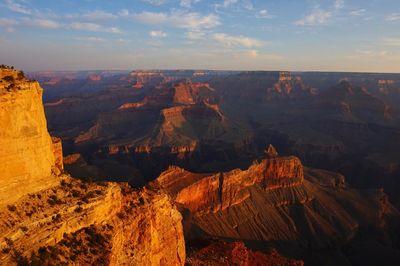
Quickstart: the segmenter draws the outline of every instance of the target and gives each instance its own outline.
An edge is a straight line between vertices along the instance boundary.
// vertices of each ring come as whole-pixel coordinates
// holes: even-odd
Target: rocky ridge
[[[32,193],[52,186],[60,181],[53,175],[62,169],[62,159],[61,144],[59,140],[51,138],[47,130],[47,125],[41,100],[43,91],[38,82],[26,80],[19,71],[8,69],[0,69],[0,166],[1,179],[0,180],[0,206],[15,200],[28,193]]]
[[[188,240],[194,237],[209,238],[221,238],[235,240],[243,240],[246,244],[258,247],[274,243],[286,250],[301,250],[301,258],[311,259],[304,254],[312,254],[310,250],[322,250],[333,246],[340,247],[348,242],[364,228],[376,228],[373,230],[393,230],[390,220],[399,222],[400,214],[387,200],[383,206],[382,192],[348,189],[343,176],[331,172],[303,167],[299,159],[293,156],[280,156],[270,151],[263,160],[254,162],[247,170],[238,169],[228,172],[205,174],[191,173],[180,168],[172,167],[160,175],[156,181],[161,186],[172,196],[184,216],[184,229]]]
[[[169,197],[156,188],[146,187],[136,191],[123,183],[94,183],[77,180],[62,172],[63,168],[61,141],[48,135],[42,102],[42,90],[37,82],[21,77],[17,80],[10,78],[1,79],[2,88],[0,95],[0,122],[1,128],[0,171],[0,264],[11,265],[71,265],[94,264],[121,265],[183,265],[185,261],[185,247],[180,214],[171,203]],[[7,69],[4,76],[9,77],[11,69]]]

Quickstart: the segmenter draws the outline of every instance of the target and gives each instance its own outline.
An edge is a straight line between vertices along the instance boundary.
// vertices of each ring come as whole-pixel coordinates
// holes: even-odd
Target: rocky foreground
[[[28,80],[17,71],[10,69],[0,69],[0,237],[0,265],[7,265],[137,265],[183,265],[185,261],[185,246],[180,214],[171,203],[168,196],[159,191],[145,188],[134,192],[127,184],[107,183],[97,184],[80,181],[63,173],[61,142],[49,135],[43,110],[42,99],[42,89],[37,82]]]

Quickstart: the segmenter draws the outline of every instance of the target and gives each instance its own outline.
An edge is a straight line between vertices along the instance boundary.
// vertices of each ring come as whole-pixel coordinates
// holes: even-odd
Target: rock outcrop
[[[274,243],[285,250],[297,249],[304,253],[302,257],[309,260],[313,250],[323,250],[334,246],[339,247],[348,241],[365,228],[381,230],[388,221],[399,221],[400,214],[391,204],[387,202],[379,191],[360,191],[347,188],[343,175],[316,169],[304,168],[298,158],[293,156],[279,157],[271,146],[265,160],[255,162],[246,170],[238,169],[228,172],[206,174],[192,173],[177,167],[172,167],[160,175],[156,181],[161,186],[172,196],[184,215],[184,227],[187,240],[201,238],[218,238],[240,240],[259,248]],[[331,261],[336,258],[326,257],[321,261]]]
[[[241,242],[237,242],[229,243],[221,241],[218,241],[207,246],[193,253],[187,260],[187,265],[192,266],[196,266],[205,265],[210,266],[231,265],[254,266],[275,266],[279,265],[292,266],[303,266],[305,262],[286,258],[281,255],[275,250],[271,250],[266,254],[258,251],[254,252],[250,250]]]
[[[26,194],[35,192],[52,186],[59,182],[58,180],[52,173],[55,167],[62,169],[62,163],[60,160],[60,152],[62,157],[60,142],[55,141],[54,144],[47,130],[47,126],[42,103],[42,95],[43,91],[38,82],[28,80],[18,74],[18,71],[7,69],[0,69],[0,75],[1,79],[0,86],[0,198],[0,206],[13,201]]]
[[[147,170],[144,174],[148,179],[152,179],[169,165],[179,161],[183,161],[189,158],[199,157],[197,164],[201,165],[204,159],[212,161],[210,152],[220,158],[228,158],[238,150],[246,150],[247,140],[252,138],[247,128],[237,123],[232,119],[224,115],[218,104],[217,97],[212,87],[207,83],[195,83],[188,80],[178,82],[169,84],[155,89],[140,101],[124,103],[115,110],[102,115],[98,118],[95,125],[74,139],[75,150],[85,155],[85,148],[91,144],[99,146],[98,152],[92,154],[91,161],[98,161],[94,158],[115,157],[125,157],[127,161],[133,161],[130,165],[142,170],[145,164],[156,164],[151,170]],[[138,162],[143,155],[155,157],[161,159],[163,163],[153,161],[148,156],[145,163]],[[228,151],[230,155],[224,155]]]
[[[226,173],[204,174],[192,174],[180,168],[171,168],[163,173],[157,178],[157,182],[175,197],[175,202],[184,206],[194,213],[203,212],[213,212],[222,211],[234,205],[240,204],[251,196],[251,192],[249,188],[257,184],[265,191],[295,186],[302,184],[304,177],[304,172],[302,164],[298,158],[291,156],[289,157],[278,157],[268,158],[261,161],[253,163],[247,170],[236,169]]]
[[[135,191],[125,183],[99,183],[85,182],[63,174],[63,160],[61,139],[51,138],[47,130],[41,99],[42,90],[37,82],[28,80],[15,73],[15,77],[2,79],[0,85],[0,234],[0,265],[170,265],[185,265],[185,245],[180,213],[175,208],[167,195],[154,187],[146,187]],[[66,165],[86,162],[78,155],[73,155],[66,158]],[[5,77],[10,77],[8,68]]]
[[[22,262],[57,265],[61,264],[74,265],[98,264],[115,265],[183,265],[185,260],[185,250],[180,213],[174,208],[166,195],[156,191],[147,189],[135,192],[127,186],[121,186],[115,183],[109,183],[100,185],[83,183],[67,176],[63,176],[59,185],[37,193],[27,195],[6,208],[0,209],[0,248],[2,252],[0,256],[0,264],[9,265],[17,264]]]

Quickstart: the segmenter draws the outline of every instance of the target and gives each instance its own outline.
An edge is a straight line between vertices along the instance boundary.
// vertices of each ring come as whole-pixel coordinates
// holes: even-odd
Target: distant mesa
[[[280,72],[279,75],[279,81],[290,81],[292,80],[292,76],[291,72]]]
[[[228,172],[206,173],[193,173],[177,167],[170,167],[157,178],[156,183],[168,192],[185,214],[183,222],[186,236],[216,237],[230,239],[241,239],[249,243],[269,243],[276,240],[284,245],[286,241],[291,243],[291,247],[296,246],[300,249],[304,248],[304,243],[319,250],[334,245],[341,245],[343,239],[349,239],[362,227],[372,225],[378,229],[387,220],[381,215],[380,221],[368,218],[371,213],[379,213],[384,212],[386,216],[395,219],[399,219],[399,214],[385,203],[385,207],[380,204],[379,190],[360,197],[359,191],[346,189],[343,176],[331,172],[303,167],[299,159],[293,156],[278,156],[276,151],[271,144],[266,150],[266,158],[260,161],[256,161],[246,170],[236,169]],[[353,208],[354,204],[358,205],[356,213]],[[369,200],[375,203],[370,204]]]
[[[102,76],[100,75],[92,74],[94,75],[91,75],[87,78],[91,81],[101,81],[102,80]]]

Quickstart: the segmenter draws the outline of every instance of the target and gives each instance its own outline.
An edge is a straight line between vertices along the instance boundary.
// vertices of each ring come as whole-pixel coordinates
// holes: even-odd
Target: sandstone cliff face
[[[260,162],[256,162],[246,170],[236,169],[226,173],[206,174],[192,174],[182,169],[176,168],[171,168],[167,171],[161,174],[157,181],[173,195],[177,203],[184,206],[193,212],[215,212],[224,210],[227,208],[240,203],[249,198],[251,194],[249,188],[257,183],[265,190],[270,190],[298,185],[302,184],[304,177],[303,167],[300,161],[297,157],[292,156],[290,157],[268,158]]]
[[[15,202],[12,206],[0,210],[0,234],[3,236],[0,241],[0,264],[8,265],[20,262],[39,262],[43,264],[49,263],[55,266],[64,263],[69,265],[90,264],[100,263],[110,265],[183,265],[185,260],[185,250],[180,213],[174,208],[166,195],[159,192],[147,189],[136,192],[132,191],[129,187],[111,183],[100,185],[83,183],[63,175],[61,184],[38,193],[28,195]]]
[[[60,138],[51,138],[47,131],[46,122],[41,101],[42,91],[38,83],[23,79],[13,80],[9,78],[1,81],[0,92],[0,249],[0,265],[176,265],[183,265],[185,261],[185,246],[180,213],[173,206],[168,196],[156,188],[145,188],[136,192],[125,183],[87,183],[62,174],[63,166],[62,146]],[[79,155],[67,157],[66,164],[83,161]]]
[[[22,79],[2,83],[5,87],[12,86],[10,89],[0,88],[0,205],[11,202],[28,193],[32,193],[51,186],[57,183],[57,179],[52,174],[52,168],[54,168],[56,162],[52,140],[48,132],[42,102],[42,90],[39,83]],[[57,165],[61,166],[59,160]],[[57,151],[59,154],[59,147]]]
[[[265,243],[279,243],[284,246],[289,243],[293,246],[306,250],[311,247],[317,249],[329,247],[333,245],[341,245],[353,237],[362,228],[381,228],[387,218],[399,220],[399,213],[392,205],[388,208],[381,206],[387,206],[379,195],[378,191],[359,191],[346,188],[344,177],[338,174],[316,169],[304,169],[299,159],[293,156],[285,157],[273,156],[255,163],[246,170],[235,170],[225,173],[203,174],[194,174],[179,168],[171,168],[160,175],[156,182],[166,189],[185,213],[184,224],[186,237],[215,237],[242,240],[249,244],[259,243],[260,247]]]
[[[178,211],[173,207],[167,195],[145,189],[137,196],[131,197],[123,210],[119,214],[120,221],[114,223],[119,230],[114,234],[112,242],[113,243],[110,261],[110,265],[123,265],[127,263],[131,265],[184,265],[185,261],[185,244],[183,236],[182,217]],[[126,248],[131,250],[127,252]]]

